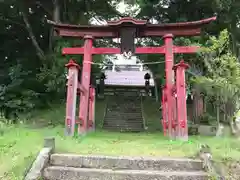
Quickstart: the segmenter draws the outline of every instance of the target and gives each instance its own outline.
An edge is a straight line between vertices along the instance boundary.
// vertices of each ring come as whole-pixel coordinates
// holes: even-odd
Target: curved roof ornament
[[[109,26],[120,26],[124,24],[140,25],[145,25],[147,24],[147,20],[141,20],[135,19],[131,17],[126,17],[122,18],[118,20],[112,21],[108,21],[107,24]]]

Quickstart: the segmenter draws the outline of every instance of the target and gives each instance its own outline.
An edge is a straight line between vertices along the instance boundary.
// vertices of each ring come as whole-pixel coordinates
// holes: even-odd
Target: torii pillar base
[[[68,73],[67,92],[67,96],[66,109],[65,128],[65,134],[68,136],[74,136],[75,132],[75,128],[76,120],[75,122],[76,109],[76,105],[78,80],[78,74],[80,67],[78,64],[76,64],[74,60],[70,60],[68,64],[64,65],[68,68]]]
[[[185,71],[188,67],[189,69],[189,65],[183,62],[185,61],[181,60],[180,63],[176,64],[173,69],[176,71],[176,85],[177,103],[177,128],[176,126],[177,132],[177,139],[188,141],[188,131],[187,114],[186,95],[185,73]]]

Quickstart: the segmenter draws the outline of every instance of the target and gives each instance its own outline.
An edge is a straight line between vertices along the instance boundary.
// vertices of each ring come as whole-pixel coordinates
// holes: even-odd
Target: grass
[[[159,110],[160,106],[160,103],[155,101],[153,98],[148,98],[148,97],[144,99],[143,104],[143,117],[144,115],[146,125],[148,129],[148,131],[158,131],[162,129],[160,120],[161,118],[161,111]]]
[[[161,135],[163,134],[159,132],[145,133],[115,133],[98,130],[94,133],[91,133],[84,137],[74,137],[72,138],[64,136],[63,129],[61,125],[64,121],[65,107],[60,105],[44,111],[31,113],[31,115],[26,118],[36,122],[38,126],[40,122],[51,122],[51,124],[56,126],[48,127],[27,125],[9,126],[0,127],[0,179],[5,180],[18,180],[23,179],[25,173],[42,147],[44,137],[54,136],[56,140],[56,152],[89,154],[110,155],[154,156],[187,157],[193,157],[198,150],[201,144],[207,144],[210,146],[216,160],[231,159],[240,160],[240,144],[237,139],[229,138],[205,137],[191,136],[188,142],[175,141],[171,141]],[[159,122],[159,114],[157,114],[157,107],[152,108],[149,106],[144,112],[149,127],[154,126]],[[97,127],[101,127],[104,113],[105,101],[99,101],[96,106]]]
[[[161,133],[139,133],[135,134],[125,133],[115,133],[102,131],[98,131],[94,133],[91,133],[84,137],[78,137],[72,138],[64,136],[62,127],[47,128],[39,129],[29,129],[29,127],[21,126],[16,127],[10,126],[5,128],[5,133],[0,138],[0,179],[9,180],[22,179],[24,173],[34,159],[38,152],[42,147],[44,137],[49,136],[54,136],[56,139],[56,152],[62,152],[88,154],[111,155],[125,155],[140,156],[189,157],[194,156],[198,150],[200,144],[208,144],[211,148],[216,159],[230,159],[228,158],[236,159],[240,159],[240,144],[233,139],[227,138],[196,137],[190,137],[189,142],[171,141],[164,137],[163,137]]]

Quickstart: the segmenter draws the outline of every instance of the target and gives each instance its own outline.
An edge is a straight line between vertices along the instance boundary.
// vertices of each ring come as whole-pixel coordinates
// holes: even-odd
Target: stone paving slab
[[[65,180],[63,179],[70,180],[206,180],[209,178],[207,174],[208,173],[200,172],[169,172],[157,171],[135,170],[120,170],[98,169],[88,169],[84,168],[64,167],[53,166],[46,168],[44,171],[44,178],[50,180]]]
[[[119,170],[123,169],[136,170],[149,170],[170,171],[202,171],[202,163],[200,160],[177,158],[169,158],[139,157],[134,157],[120,156],[116,157],[108,156],[86,155],[63,154],[51,154],[50,164],[54,166],[76,167],[83,168],[87,168],[108,169],[112,169]]]

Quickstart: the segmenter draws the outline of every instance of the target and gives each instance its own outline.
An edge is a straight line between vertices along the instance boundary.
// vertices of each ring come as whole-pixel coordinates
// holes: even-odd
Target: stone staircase
[[[44,169],[43,174],[43,179],[48,180],[207,180],[209,177],[207,173],[202,171],[202,163],[200,160],[186,159],[157,158],[128,157],[119,157],[97,156],[74,155],[70,154],[52,154],[50,158],[49,166]]]
[[[108,100],[104,120],[103,128],[107,130],[120,131],[139,132],[144,130],[144,122],[142,114],[141,99],[141,97],[136,95],[134,96],[126,96],[128,95],[121,93],[119,93],[114,96],[108,96]]]

